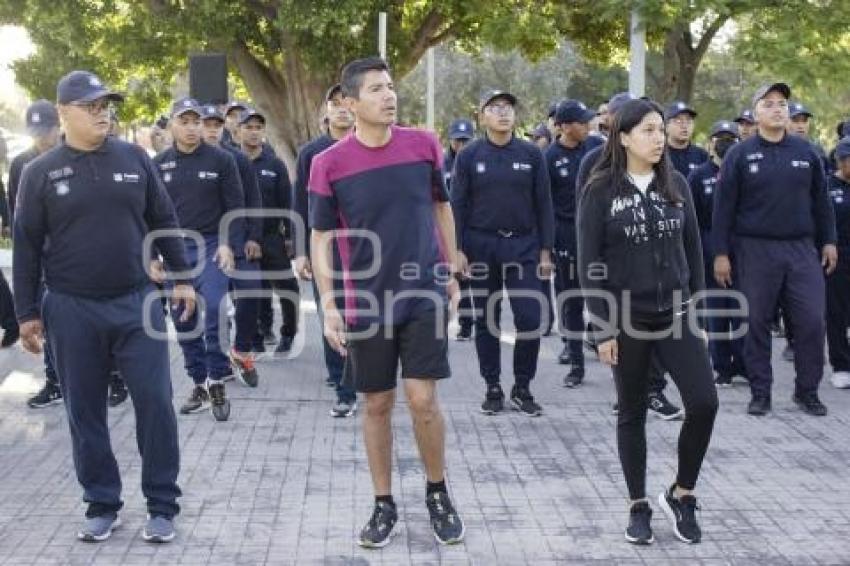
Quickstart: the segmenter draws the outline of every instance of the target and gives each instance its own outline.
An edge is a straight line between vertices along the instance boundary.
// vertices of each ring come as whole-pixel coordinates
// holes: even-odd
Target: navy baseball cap
[[[253,108],[246,108],[240,115],[239,123],[243,124],[247,123],[250,119],[255,118],[259,118],[265,125],[266,121],[265,116],[257,110]]]
[[[528,137],[534,139],[541,138],[545,138],[551,142],[551,133],[549,129],[545,123],[539,123],[533,130],[527,134]]]
[[[789,105],[790,118],[793,118],[797,116],[805,116],[809,118],[813,118],[813,115],[802,103],[798,102],[794,102]]]
[[[227,104],[224,114],[226,116],[230,114],[234,110],[239,110],[240,112],[246,109],[246,105],[238,101],[234,100]]]
[[[188,112],[192,112],[199,116],[204,115],[199,103],[195,99],[188,97],[184,97],[175,101],[172,105],[170,114],[171,118],[178,117]]]
[[[124,100],[123,95],[105,87],[101,80],[94,74],[88,71],[76,70],[67,74],[60,79],[57,86],[57,102],[60,104],[67,104],[75,102],[91,102],[98,99],[105,98],[119,102]]]
[[[737,137],[739,136],[738,127],[736,123],[732,121],[721,120],[714,123],[710,130],[710,138],[724,134],[728,134]]]
[[[507,100],[514,107],[517,103],[517,98],[513,95],[505,91],[494,89],[486,92],[480,99],[479,109],[482,109],[495,100],[501,98]]]
[[[850,157],[850,137],[843,137],[838,143],[834,151],[836,160],[841,160],[845,158]]]
[[[575,100],[566,100],[559,104],[555,113],[554,120],[555,124],[574,123],[586,123],[595,118],[596,112],[590,110],[582,102]]]
[[[340,83],[336,83],[329,88],[326,92],[325,99],[327,101],[331,101],[337,94],[342,92],[342,88]]]
[[[472,139],[474,135],[474,128],[471,121],[464,119],[455,119],[450,125],[448,131],[448,137],[450,140],[463,139]]]
[[[780,92],[786,100],[791,98],[791,89],[786,83],[780,82],[775,82],[771,83],[767,83],[758,88],[752,98],[752,106],[755,107],[758,102],[771,92]]]
[[[665,111],[665,120],[670,120],[681,114],[686,113],[690,115],[693,119],[699,114],[684,101],[675,101],[669,105]]]
[[[558,101],[556,102],[552,102],[549,106],[547,112],[547,118],[554,118],[555,115],[557,111],[557,109],[559,105],[563,101]]]
[[[25,117],[26,128],[29,134],[36,137],[41,136],[46,134],[59,125],[59,118],[58,113],[54,105],[50,102],[44,99],[40,99],[32,103],[27,109]]]
[[[755,118],[751,109],[745,109],[741,111],[738,117],[733,120],[735,122],[739,124],[743,122],[750,124],[755,124],[756,122]]]
[[[201,116],[203,120],[211,119],[215,119],[224,122],[224,117],[216,105],[203,105],[201,109],[202,113]]]
[[[608,102],[608,112],[612,117],[628,102],[632,100],[636,100],[638,97],[629,92],[620,92],[611,97]]]

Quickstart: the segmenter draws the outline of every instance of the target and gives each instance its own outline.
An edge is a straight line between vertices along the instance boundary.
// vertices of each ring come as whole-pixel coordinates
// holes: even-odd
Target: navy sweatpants
[[[242,353],[251,352],[258,325],[258,312],[260,297],[252,294],[260,291],[262,287],[259,262],[249,260],[243,254],[235,258],[236,268],[239,273],[252,276],[246,279],[234,277],[230,279],[230,288],[238,293],[234,301],[235,311],[234,320],[236,328],[233,344],[235,350]],[[246,296],[239,297],[238,292],[246,292]]]
[[[753,394],[770,395],[773,378],[771,363],[771,339],[770,328],[777,305],[782,301],[794,325],[796,388],[798,393],[816,391],[822,378],[824,361],[825,317],[825,286],[823,269],[813,242],[807,239],[787,241],[740,237],[736,241],[738,283],[749,304],[749,329],[744,346],[745,364]]]
[[[179,470],[179,442],[176,419],[172,404],[172,386],[167,342],[150,336],[144,325],[144,297],[156,287],[150,285],[141,290],[112,299],[94,300],[48,291],[43,298],[42,317],[60,381],[71,433],[74,465],[78,480],[84,491],[83,500],[89,504],[87,517],[115,512],[122,507],[119,469],[111,447],[107,417],[107,397],[113,360],[127,385],[135,413],[137,446],[142,460],[142,491],[147,500],[148,513],[172,517],[180,511],[176,499],[182,494],[176,482]],[[147,316],[151,329],[159,333],[167,332],[160,301],[156,299],[147,302]]]
[[[582,335],[584,330],[583,310],[584,306],[583,299],[578,295],[573,296],[573,292],[579,288],[578,275],[576,268],[577,255],[575,250],[564,250],[554,251],[555,270],[556,311],[560,310],[558,317],[561,332],[569,332],[570,337],[564,339],[569,348],[572,365],[584,366],[583,341]],[[570,298],[565,299],[566,295],[561,295],[570,291]]]

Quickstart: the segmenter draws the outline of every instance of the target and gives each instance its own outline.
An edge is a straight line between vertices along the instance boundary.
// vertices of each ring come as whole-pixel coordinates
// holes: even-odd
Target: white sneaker
[[[835,388],[842,389],[850,389],[850,372],[839,371],[833,373],[831,377],[832,384]]]

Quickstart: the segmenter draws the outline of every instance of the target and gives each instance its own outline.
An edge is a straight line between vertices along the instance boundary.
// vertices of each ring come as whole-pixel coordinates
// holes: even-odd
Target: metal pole
[[[433,130],[435,123],[435,62],[434,47],[427,49],[427,89],[426,122],[428,128]]]
[[[636,96],[645,96],[645,90],[646,41],[646,30],[637,8],[633,8],[631,15],[630,36],[630,58],[629,81],[629,91]]]
[[[379,12],[379,23],[378,48],[380,57],[386,61],[387,26],[387,12]]]

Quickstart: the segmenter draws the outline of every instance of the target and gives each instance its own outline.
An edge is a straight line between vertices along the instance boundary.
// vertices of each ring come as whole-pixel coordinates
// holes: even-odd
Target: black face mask
[[[716,140],[714,146],[714,150],[718,157],[722,160],[731,147],[732,147],[739,142],[733,138],[721,138]]]

